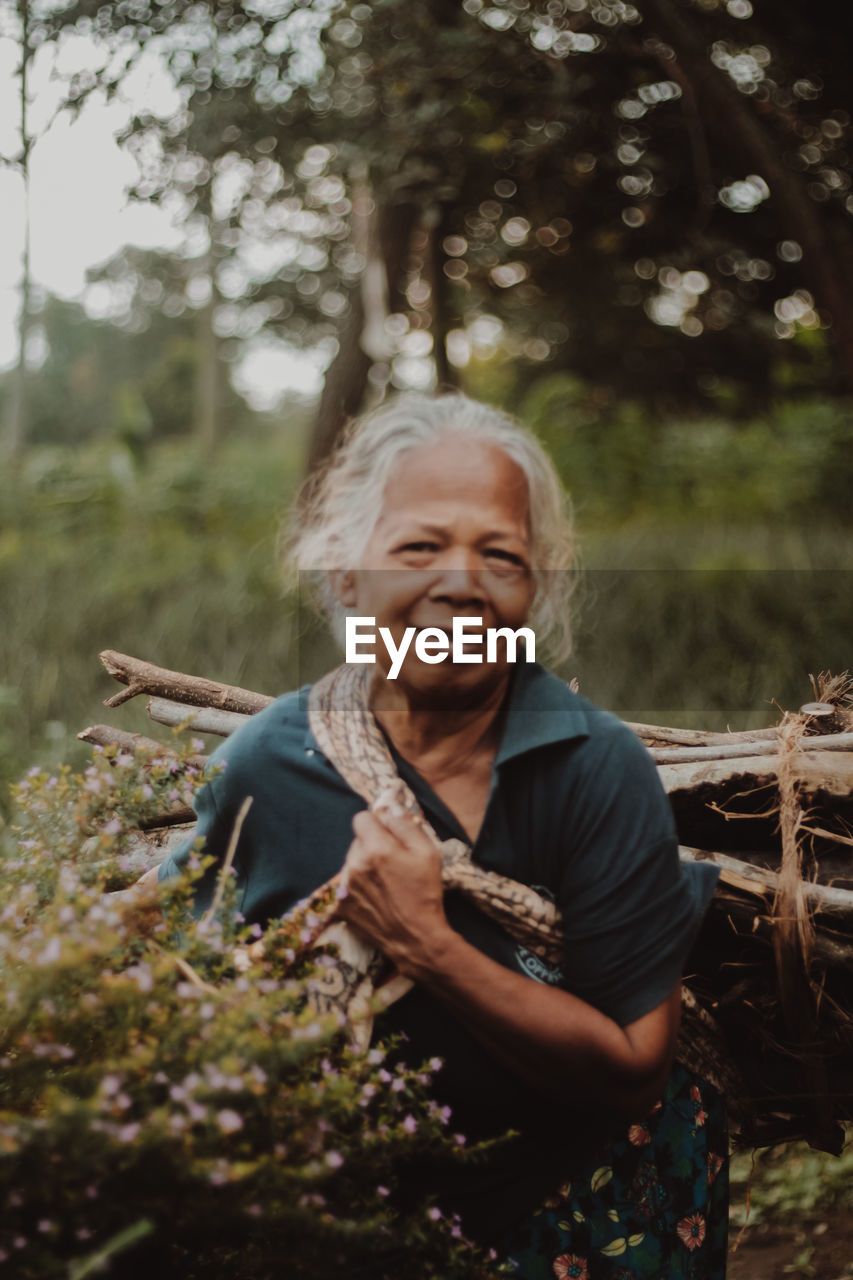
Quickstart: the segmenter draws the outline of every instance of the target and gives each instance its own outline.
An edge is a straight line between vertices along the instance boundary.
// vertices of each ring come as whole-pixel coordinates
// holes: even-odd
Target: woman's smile
[[[398,645],[410,626],[417,632],[436,629],[452,640],[453,618],[480,619],[480,626],[470,632],[502,627],[518,628],[526,623],[534,590],[530,554],[528,487],[522,470],[502,451],[483,441],[462,441],[451,436],[407,452],[392,471],[384,495],[383,508],[357,568],[342,573],[341,599],[348,611],[375,619],[376,628],[386,627]],[[507,662],[423,664],[411,644],[398,677],[399,693],[409,690],[416,696],[432,691],[442,703],[441,689],[470,698],[478,688],[485,699],[509,675]],[[376,661],[387,675],[389,658],[378,648]]]

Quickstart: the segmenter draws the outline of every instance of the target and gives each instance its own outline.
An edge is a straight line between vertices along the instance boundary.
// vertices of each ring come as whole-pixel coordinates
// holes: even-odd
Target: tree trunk
[[[346,421],[357,413],[363,398],[372,361],[360,344],[364,321],[364,308],[360,289],[356,288],[350,293],[349,308],[338,335],[338,350],[326,373],[319,405],[312,427],[306,471],[311,474],[331,452],[339,434]]]
[[[450,311],[448,293],[449,282],[444,272],[444,256],[442,250],[442,243],[447,233],[446,211],[442,208],[435,224],[429,228],[428,263],[431,297],[433,356],[438,390],[449,389],[458,385],[456,374],[448,359],[447,336],[450,326]]]
[[[312,473],[331,452],[345,423],[361,409],[373,360],[361,345],[366,316],[362,290],[354,289],[350,296],[350,306],[338,336],[338,351],[327,371],[319,406],[312,429],[306,471]],[[380,203],[376,216],[378,239],[386,275],[389,304],[392,311],[402,304],[404,296],[402,281],[413,229],[419,210],[418,202],[398,198],[395,202]]]
[[[193,411],[193,434],[202,446],[205,454],[211,454],[215,450],[220,434],[219,425],[220,375],[218,338],[214,326],[216,307],[212,265],[210,269],[211,297],[197,313],[197,359],[194,390]]]
[[[853,289],[839,270],[838,260],[827,240],[818,210],[808,195],[800,178],[786,166],[777,153],[777,142],[767,134],[754,110],[726,75],[710,62],[703,42],[672,0],[644,0],[643,9],[646,21],[671,48],[690,79],[705,123],[728,147],[739,150],[745,162],[766,180],[771,192],[770,200],[779,214],[780,235],[797,240],[803,250],[803,268],[819,306],[830,312],[841,373],[847,388],[853,392]]]
[[[209,284],[209,296],[197,313],[196,334],[197,361],[194,385],[192,430],[195,438],[200,443],[205,454],[211,455],[214,451],[220,439],[222,378],[218,336],[215,327],[216,310],[219,300],[216,277],[217,260],[216,241],[216,227],[214,223],[212,205],[213,165],[211,160],[210,178],[199,195],[199,211],[206,220],[209,241],[205,259],[205,271]]]
[[[29,132],[28,105],[28,74],[32,51],[30,47],[29,0],[20,0],[17,8],[21,23],[21,59],[19,85],[19,113],[21,132],[21,151],[20,166],[24,195],[24,237],[21,291],[21,304],[18,325],[18,357],[13,379],[3,438],[3,455],[10,459],[18,457],[24,448],[29,432],[27,349],[32,320],[31,243],[30,210],[30,158],[32,142]]]

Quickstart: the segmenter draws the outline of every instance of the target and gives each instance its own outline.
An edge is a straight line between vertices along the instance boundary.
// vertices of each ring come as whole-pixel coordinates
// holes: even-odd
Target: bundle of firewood
[[[801,1137],[828,1151],[841,1150],[844,1124],[853,1119],[853,713],[849,705],[853,681],[824,674],[813,680],[814,700],[773,727],[754,731],[718,733],[636,724],[631,726],[653,754],[676,817],[683,860],[709,859],[720,867],[719,887],[689,961],[687,981],[692,994],[713,1022],[721,1053],[731,1061],[743,1094],[732,1107],[741,1143],[758,1146]],[[270,696],[167,670],[109,650],[100,655],[108,672],[127,687],[105,702],[111,707],[145,693],[151,718],[165,726],[190,725],[194,732],[224,736],[273,700]],[[140,872],[158,863],[194,820],[191,810],[179,807],[156,818],[140,836],[132,854]],[[150,748],[162,757],[168,745],[100,724],[77,735],[92,744]]]

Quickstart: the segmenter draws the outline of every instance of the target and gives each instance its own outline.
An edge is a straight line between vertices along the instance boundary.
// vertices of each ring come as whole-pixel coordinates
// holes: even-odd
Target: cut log
[[[124,846],[122,856],[122,870],[125,875],[138,877],[159,866],[174,848],[178,846],[194,829],[192,824],[185,823],[149,830],[139,829],[128,837]],[[95,847],[98,842],[94,838],[90,843],[90,847]]]
[[[778,737],[778,728],[772,727],[755,730],[720,732],[650,725],[636,722],[627,722],[629,727],[650,747],[685,747],[722,746],[729,744],[775,741]]]
[[[671,796],[686,792],[703,792],[707,795],[759,789],[776,784],[779,756],[766,753],[756,757],[693,762],[693,757],[688,761],[668,763],[659,766],[659,775],[666,791]],[[804,800],[819,796],[853,799],[853,753],[806,749],[802,745],[797,754],[795,764],[796,780]]]
[[[179,753],[171,746],[141,734],[126,731],[106,725],[96,725],[88,727],[76,735],[78,739],[94,745],[103,746],[115,745],[123,751],[134,753],[138,750],[157,756],[177,759]],[[199,768],[203,768],[208,759],[207,755],[195,754],[186,758],[188,763]]]
[[[190,726],[195,732],[206,733],[226,737],[250,719],[250,715],[206,706],[193,707],[154,696],[148,703],[148,713],[152,719],[159,723],[173,728],[182,725]]]
[[[650,753],[657,764],[689,763],[754,757],[766,754],[773,744],[764,738],[760,741],[676,747],[650,748]],[[841,751],[853,751],[853,731],[807,737],[808,750]]]
[[[724,884],[760,898],[771,900],[778,890],[780,876],[771,870],[757,867],[728,855],[680,846],[679,855],[682,862],[708,861],[721,868],[720,882]],[[802,891],[810,911],[836,916],[847,922],[853,937],[853,891],[815,883],[806,882]]]
[[[179,805],[164,813],[155,815],[139,824],[139,830],[154,833],[164,828],[195,823],[196,815],[193,809],[185,805]]]
[[[195,706],[206,706],[237,713],[252,714],[263,709],[275,700],[271,696],[195,676],[190,676],[158,666],[112,650],[106,650],[100,653],[100,660],[110,675],[128,687],[125,691],[105,700],[104,706],[115,707],[142,693],[186,703]]]
[[[805,731],[810,734],[836,734],[845,732],[849,727],[849,718],[845,713],[843,709],[829,702],[816,701],[803,704],[800,708],[800,713],[808,717],[810,721]]]

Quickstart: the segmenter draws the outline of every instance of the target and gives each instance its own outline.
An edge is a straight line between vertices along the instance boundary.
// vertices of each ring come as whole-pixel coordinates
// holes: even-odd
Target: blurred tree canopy
[[[73,30],[99,38],[104,65],[68,87],[72,103],[98,83],[115,95],[141,52],[156,52],[169,65],[182,106],[166,118],[153,105],[134,114],[125,138],[141,166],[136,195],[163,203],[185,226],[180,270],[160,294],[147,286],[147,311],[176,314],[181,298],[195,314],[196,372],[192,418],[199,436],[212,444],[223,429],[217,409],[222,357],[263,330],[302,347],[325,345],[332,357],[312,439],[314,460],[328,449],[345,416],[390,382],[453,384],[470,354],[500,349],[514,359],[516,402],[544,372],[567,371],[590,383],[602,404],[629,396],[659,410],[711,407],[750,413],[775,393],[848,392],[853,385],[853,191],[851,187],[849,42],[853,10],[836,0],[806,14],[794,0],[636,0],[437,0],[415,5],[399,0],[251,0],[247,4],[202,0],[80,0],[46,12],[45,40]],[[106,272],[121,284],[121,263]]]

